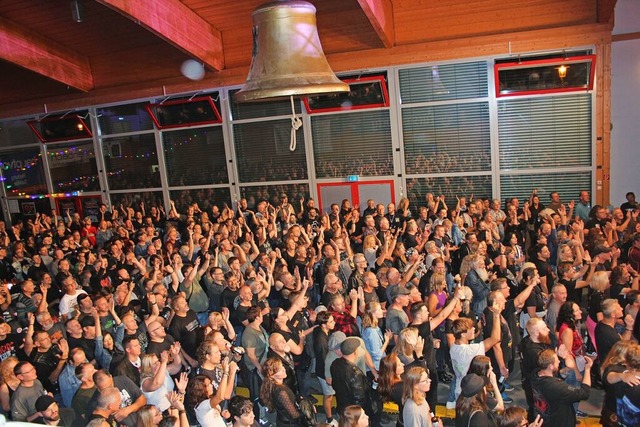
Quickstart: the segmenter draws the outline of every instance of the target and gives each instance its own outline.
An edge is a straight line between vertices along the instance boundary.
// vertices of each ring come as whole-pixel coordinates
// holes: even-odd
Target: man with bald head
[[[566,287],[562,284],[559,283],[554,285],[551,291],[552,296],[551,300],[548,305],[547,310],[545,321],[550,330],[552,342],[557,343],[558,341],[555,331],[556,327],[556,322],[558,314],[560,308],[567,300],[568,293]]]
[[[322,304],[327,308],[331,304],[331,300],[335,294],[341,294],[343,289],[343,284],[341,280],[337,275],[332,273],[328,273],[324,278],[324,287],[321,299]]]
[[[290,348],[286,340],[282,334],[275,332],[269,336],[269,345],[268,358],[275,358],[279,359],[284,367],[287,374],[284,383],[293,391],[295,395],[299,394],[293,358],[290,352]]]

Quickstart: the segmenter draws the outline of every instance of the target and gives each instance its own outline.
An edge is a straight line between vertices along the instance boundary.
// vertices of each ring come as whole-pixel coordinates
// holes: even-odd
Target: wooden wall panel
[[[398,0],[394,2],[394,13],[397,45],[426,41],[439,40],[501,33],[596,22],[596,6],[594,0],[568,0],[560,2],[553,0],[517,0],[506,3],[500,0],[478,0],[474,1],[456,0],[428,1]]]

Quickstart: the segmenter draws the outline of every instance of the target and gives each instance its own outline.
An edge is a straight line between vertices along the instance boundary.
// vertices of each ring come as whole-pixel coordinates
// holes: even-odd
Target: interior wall
[[[638,120],[638,111],[640,111],[640,35],[636,34],[636,39],[616,41],[615,35],[631,34],[640,32],[640,2],[636,0],[618,0],[615,12],[615,19],[614,36],[611,53],[611,121],[612,125],[611,138],[611,166],[610,201],[612,205],[618,206],[625,201],[625,193],[633,190],[640,199],[640,120]]]

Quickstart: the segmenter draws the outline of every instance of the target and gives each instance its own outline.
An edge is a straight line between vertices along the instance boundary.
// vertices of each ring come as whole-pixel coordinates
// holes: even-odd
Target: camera
[[[52,345],[51,350],[53,355],[61,356],[62,354],[62,352],[57,344],[53,344],[55,345]]]
[[[230,346],[229,350],[230,352],[231,353],[235,355],[242,356],[245,354],[245,350],[243,347],[239,346]]]

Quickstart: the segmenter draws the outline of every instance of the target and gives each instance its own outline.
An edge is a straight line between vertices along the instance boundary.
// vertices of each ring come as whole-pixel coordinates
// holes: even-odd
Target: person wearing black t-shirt
[[[152,321],[148,326],[148,331],[150,339],[148,343],[146,353],[149,354],[156,354],[159,358],[162,351],[168,351],[171,347],[175,341],[173,337],[167,334],[164,327],[160,323],[156,321]]]
[[[602,311],[603,319],[595,326],[595,338],[599,363],[603,363],[609,353],[617,341],[630,339],[635,319],[630,316],[625,317],[624,320],[626,325],[625,332],[621,337],[615,329],[616,322],[624,317],[623,310],[617,300],[611,298],[602,301]]]
[[[558,376],[560,362],[559,357],[563,358],[567,367],[575,369],[575,361],[570,353],[566,351],[556,353],[554,350],[549,349],[541,352],[537,358],[537,368],[532,375],[532,385],[534,392],[536,410],[541,416],[545,425],[556,427],[575,427],[576,421],[576,413],[572,404],[589,398],[591,387],[591,375],[590,371],[593,364],[593,359],[586,358],[583,378],[580,387],[570,386]]]
[[[555,275],[549,263],[549,260],[551,256],[551,252],[547,246],[542,244],[537,244],[534,250],[534,258],[532,261],[535,265],[540,276],[540,284],[543,292],[548,294],[550,289],[551,289],[555,283]]]
[[[194,368],[198,366],[196,351],[203,338],[203,331],[199,323],[195,312],[191,310],[185,298],[181,295],[176,295],[172,302],[172,307],[175,313],[168,330],[169,334],[177,341],[181,343],[182,349],[182,354],[190,366]]]
[[[520,347],[522,384],[528,407],[528,420],[532,422],[535,417],[534,410],[534,401],[531,383],[533,373],[537,366],[537,356],[544,350],[552,348],[551,342],[550,331],[543,319],[537,318],[530,318],[526,325],[528,336],[523,339]]]

